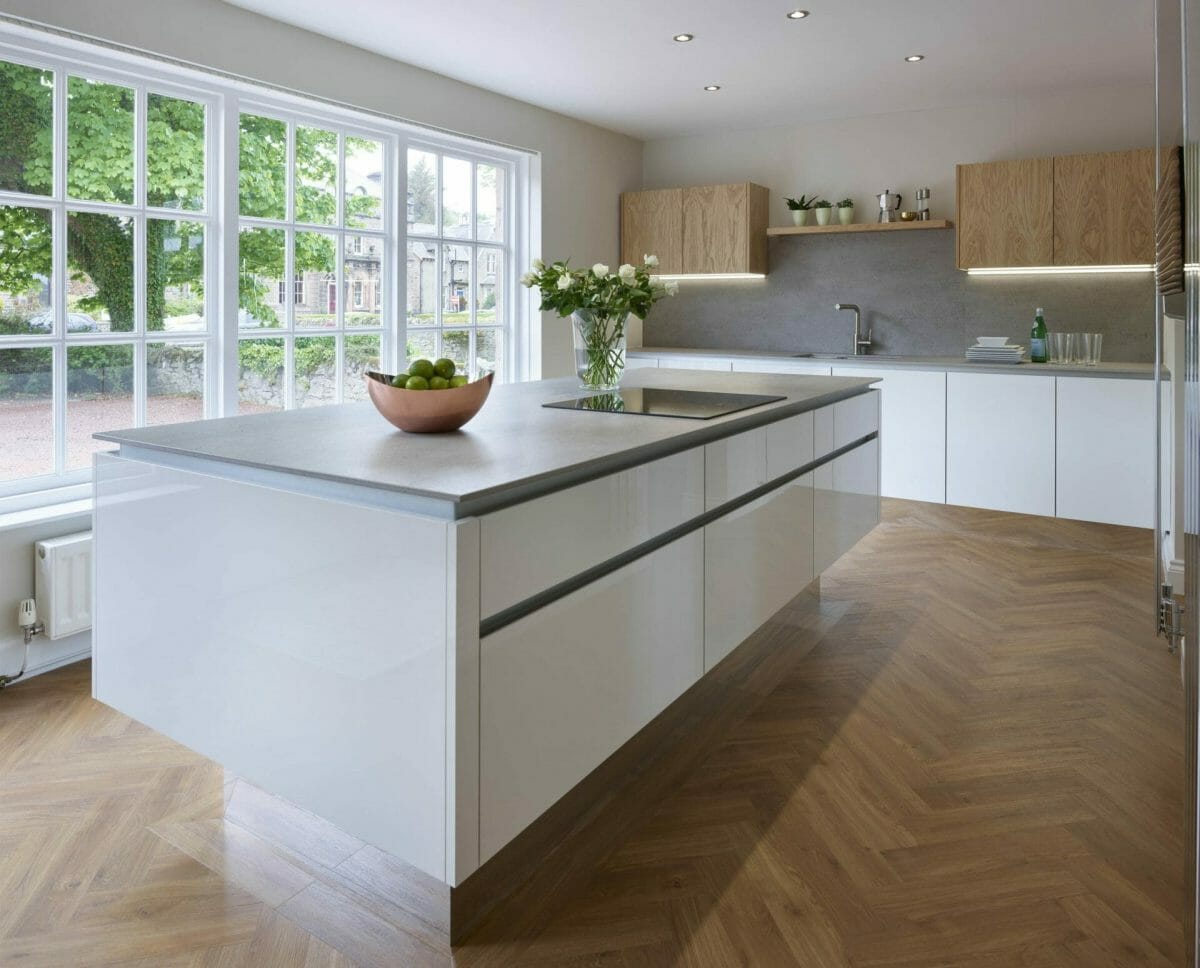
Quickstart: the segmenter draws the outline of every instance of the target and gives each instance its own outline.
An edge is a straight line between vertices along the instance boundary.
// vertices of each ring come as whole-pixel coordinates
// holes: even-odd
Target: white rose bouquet
[[[622,264],[614,274],[606,264],[598,263],[588,269],[571,269],[566,260],[547,264],[534,259],[533,269],[521,277],[524,286],[541,290],[541,311],[554,310],[563,318],[582,310],[600,316],[609,317],[632,314],[643,320],[654,302],[677,293],[677,283],[663,282],[650,272],[658,266],[658,259],[652,255],[646,255],[641,265]]]
[[[577,370],[586,390],[609,391],[617,388],[623,371],[626,338],[625,323],[630,314],[643,320],[656,300],[677,294],[677,283],[664,281],[650,272],[659,265],[654,255],[645,255],[641,265],[622,264],[614,274],[606,264],[598,263],[588,269],[572,269],[565,260],[548,264],[534,259],[532,270],[521,277],[523,286],[540,289],[542,311],[554,310],[560,317],[572,317]]]

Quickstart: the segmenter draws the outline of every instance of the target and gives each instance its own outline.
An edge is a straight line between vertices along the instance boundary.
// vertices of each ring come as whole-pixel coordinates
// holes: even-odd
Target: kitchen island
[[[625,386],[773,395],[777,401],[708,420],[552,409],[542,404],[579,396],[574,378],[498,386],[478,417],[454,435],[408,435],[394,430],[366,403],[102,434],[117,450],[96,456],[94,693],[96,698],[210,757],[261,788],[319,815],[453,888],[459,888],[566,794],[682,695],[878,522],[879,510],[879,400],[870,378],[710,373],[658,369],[630,372]]]

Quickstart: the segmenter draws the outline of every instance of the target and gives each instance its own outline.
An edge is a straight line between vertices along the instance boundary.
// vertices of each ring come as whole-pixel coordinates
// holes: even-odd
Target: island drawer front
[[[703,657],[703,534],[697,530],[481,639],[480,862],[485,862],[701,677]]]
[[[813,473],[807,473],[713,522],[705,527],[705,672],[711,669],[814,580]]]
[[[698,447],[481,516],[481,617],[485,619],[633,548],[701,514],[704,508],[704,453]]]
[[[814,470],[814,571],[820,575],[875,527],[880,522],[880,472],[878,439],[872,439]]]
[[[767,480],[774,480],[812,462],[815,456],[815,419],[813,411],[784,419],[767,426],[766,454],[767,466]]]
[[[844,447],[873,433],[878,432],[880,415],[879,406],[880,393],[876,389],[866,393],[843,400],[833,405],[833,449]]]
[[[705,510],[710,510],[737,498],[767,482],[767,427],[759,427],[704,445]]]

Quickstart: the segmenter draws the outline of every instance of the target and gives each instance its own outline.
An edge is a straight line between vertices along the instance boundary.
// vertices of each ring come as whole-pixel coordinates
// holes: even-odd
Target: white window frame
[[[443,355],[443,334],[447,331],[469,330],[470,347],[476,345],[477,330],[495,328],[502,331],[503,346],[500,376],[507,379],[536,379],[540,374],[540,363],[533,365],[533,350],[529,345],[530,319],[536,317],[530,295],[519,283],[518,265],[530,264],[529,236],[519,230],[519,215],[525,208],[521,185],[529,181],[529,167],[518,159],[508,158],[480,146],[454,146],[412,139],[406,148],[431,153],[437,157],[435,194],[434,233],[406,233],[405,246],[414,241],[426,243],[434,248],[436,268],[435,326],[413,328],[415,333],[435,333],[435,355]],[[447,156],[472,163],[471,204],[471,236],[466,239],[447,235],[442,216],[444,167]],[[479,326],[478,319],[477,278],[480,254],[490,250],[500,254],[503,265],[504,292],[512,318],[508,326]],[[504,235],[500,240],[482,241],[476,238],[478,223],[478,169],[479,165],[492,166],[504,173],[505,223]],[[469,269],[466,284],[470,306],[470,318],[467,324],[443,324],[443,296],[446,286],[443,248],[446,244],[470,249]],[[407,216],[407,184],[404,208]],[[407,301],[404,314],[407,320]],[[535,351],[540,355],[540,344]]]
[[[504,275],[509,306],[504,338],[505,380],[537,379],[540,375],[540,320],[533,297],[518,285],[519,271],[540,249],[540,156],[430,129],[403,120],[332,103],[127,50],[19,25],[0,25],[0,59],[56,71],[55,138],[65,138],[66,121],[62,103],[69,74],[134,88],[142,112],[147,90],[205,104],[207,131],[205,214],[178,210],[65,200],[65,181],[57,182],[53,197],[0,192],[0,204],[45,207],[55,209],[55,252],[54,271],[56,328],[54,337],[0,337],[0,348],[55,347],[54,429],[56,454],[66,448],[65,210],[107,211],[135,217],[134,273],[136,325],[133,333],[70,337],[71,346],[87,342],[134,343],[136,418],[145,421],[146,342],[205,343],[205,417],[229,416],[237,413],[238,337],[254,331],[264,338],[281,334],[281,330],[240,331],[238,327],[237,234],[240,225],[253,222],[238,213],[238,117],[244,111],[385,139],[385,234],[389,246],[383,266],[382,364],[395,372],[402,362],[406,340],[407,154],[409,146],[503,167],[507,175]],[[145,333],[145,218],[206,222],[204,281],[207,332]],[[0,514],[91,497],[90,469],[0,482]],[[144,202],[144,140],[139,134],[135,151],[136,204]],[[65,178],[65,141],[56,141],[56,179]],[[346,292],[341,280],[346,255],[339,249],[337,294]],[[284,379],[290,399],[295,376],[288,371]],[[330,335],[330,330],[301,330],[302,335]],[[291,278],[291,251],[283,278]],[[339,353],[338,380],[345,368]],[[349,335],[372,330],[354,328]],[[290,315],[295,302],[285,302]]]

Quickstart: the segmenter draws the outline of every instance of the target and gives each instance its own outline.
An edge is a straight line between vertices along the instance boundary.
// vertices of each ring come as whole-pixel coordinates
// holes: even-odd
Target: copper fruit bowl
[[[368,370],[365,376],[370,399],[384,418],[401,430],[413,433],[437,433],[457,430],[473,418],[482,407],[490,392],[494,374],[489,374],[461,387],[438,390],[409,390],[392,387],[390,375]]]

